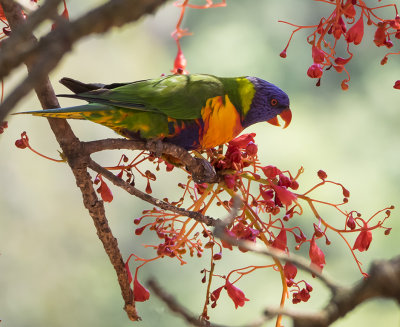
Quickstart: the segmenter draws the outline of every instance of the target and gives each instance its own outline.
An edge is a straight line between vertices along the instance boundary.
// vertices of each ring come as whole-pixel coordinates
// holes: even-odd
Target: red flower
[[[244,306],[245,302],[250,300],[246,298],[244,293],[240,289],[236,287],[231,283],[227,280],[226,281],[225,288],[227,291],[228,295],[232,300],[234,302],[236,310],[238,307],[239,306]]]
[[[271,165],[267,165],[269,166],[262,167],[262,170],[266,177],[271,179],[275,178],[278,174],[281,174],[281,171],[276,167]]]
[[[219,299],[221,291],[223,287],[224,286],[222,286],[218,288],[213,291],[210,295],[210,300],[213,302],[215,302]]]
[[[325,57],[325,53],[319,48],[313,45],[312,48],[312,56],[314,63],[322,63],[324,61]]]
[[[394,85],[393,88],[398,89],[400,89],[400,80],[397,80]]]
[[[343,9],[344,9],[344,13],[347,18],[351,18],[355,17],[356,13],[356,11],[352,3],[351,4],[351,0],[348,0],[346,4]]]
[[[225,155],[227,159],[228,159],[233,163],[240,163],[242,160],[242,154],[240,150],[237,146],[229,144],[228,148]]]
[[[185,70],[187,63],[187,61],[181,49],[179,40],[176,40],[178,51],[174,62],[174,66],[173,70],[171,70],[172,73],[177,74],[187,74],[187,70],[186,72]]]
[[[325,171],[321,170],[320,169],[317,173],[318,177],[323,180],[325,180],[327,177],[327,173]]]
[[[288,190],[284,187],[272,184],[273,189],[275,190],[276,194],[281,202],[281,203],[287,207],[291,205],[292,203],[293,200],[294,202],[297,198],[297,196],[295,194]]]
[[[113,199],[113,195],[110,189],[107,184],[103,180],[101,175],[98,175],[98,179],[99,179],[101,183],[99,188],[97,190],[98,193],[100,193],[102,200],[106,202],[111,202]]]
[[[258,148],[256,144],[255,143],[251,141],[251,143],[250,141],[246,147],[246,153],[250,156],[255,156],[257,154],[258,150]]]
[[[366,223],[364,223],[364,227],[360,229],[362,230],[361,231],[356,239],[355,244],[354,242],[353,250],[357,249],[361,252],[368,250],[369,247],[372,240],[372,233],[369,229],[368,231],[368,224]]]
[[[378,27],[375,33],[374,38],[374,43],[379,47],[385,45],[386,39],[386,30],[385,25],[378,25]]]
[[[269,189],[268,190],[264,190],[264,189],[262,185],[259,186],[260,193],[262,197],[265,201],[269,201],[273,198],[274,192],[273,194],[273,190]]]
[[[297,267],[293,264],[289,262],[286,262],[286,263],[283,268],[284,268],[284,274],[287,280],[292,280],[296,277],[297,273]]]
[[[317,245],[315,241],[315,238],[313,237],[310,243],[309,255],[312,263],[314,265],[321,271],[326,263],[325,261],[325,257],[323,252]]]
[[[273,242],[271,246],[277,249],[283,250],[284,252],[287,247],[287,239],[286,230],[283,228]]]
[[[29,139],[25,131],[22,133],[21,134],[21,138],[15,141],[16,148],[17,147],[21,149],[24,149],[28,147],[29,147]]]
[[[150,292],[142,285],[138,282],[137,278],[137,274],[136,272],[135,277],[133,283],[133,287],[134,301],[141,302],[147,301],[148,300],[150,296]]]
[[[233,249],[232,246],[232,244],[224,240],[221,240],[221,243],[224,248],[227,248],[231,250]],[[229,236],[233,238],[236,238],[236,234],[230,230],[226,230],[225,233]]]
[[[236,180],[235,176],[230,174],[226,174],[225,176],[224,174],[224,181],[225,183],[228,188],[233,190],[235,186]]]
[[[253,142],[254,144],[254,138],[256,135],[256,133],[249,133],[247,134],[242,134],[241,136],[237,137],[231,141],[229,142],[229,146],[232,146],[237,147],[240,149],[245,149],[250,142]]]
[[[363,36],[364,30],[364,26],[363,15],[361,15],[361,16],[357,22],[349,29],[346,35],[346,41],[349,43],[354,42],[355,45],[357,45],[361,43]]]
[[[323,71],[321,65],[317,63],[314,63],[309,67],[307,71],[307,75],[312,78],[318,78],[322,77],[323,73]]]

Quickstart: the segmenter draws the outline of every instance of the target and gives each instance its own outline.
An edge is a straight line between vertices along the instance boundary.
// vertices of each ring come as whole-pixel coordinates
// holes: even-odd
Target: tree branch
[[[372,264],[368,278],[364,279],[353,287],[348,289],[333,296],[329,302],[321,311],[314,313],[307,313],[289,310],[280,310],[268,309],[264,312],[267,316],[281,314],[286,315],[292,318],[294,323],[294,327],[324,327],[328,326],[351,311],[366,300],[378,297],[391,298],[400,303],[400,255],[390,260],[377,261]]]
[[[28,92],[34,87],[43,108],[58,108],[59,104],[47,75],[57,64],[65,52],[69,50],[73,42],[85,35],[96,32],[104,32],[114,25],[121,25],[126,22],[138,19],[143,15],[152,11],[165,0],[128,1],[118,0],[111,1],[100,7],[73,23],[60,24],[57,29],[48,34],[45,38],[38,42],[29,29],[37,25],[44,16],[36,16],[27,24],[20,5],[11,0],[0,0],[3,10],[13,32],[20,30],[13,37],[22,40],[20,53],[1,51],[0,60],[0,70],[4,77],[7,74],[23,60],[28,68],[28,77],[11,94],[0,108],[0,121],[4,118],[7,112]],[[102,242],[106,252],[116,272],[125,304],[124,308],[131,320],[139,320],[140,318],[137,314],[133,297],[123,259],[119,250],[117,241],[110,230],[105,213],[103,202],[98,199],[87,169],[89,158],[85,153],[82,144],[74,134],[66,120],[62,119],[48,119],[49,123],[75,177],[77,185],[81,190],[84,204],[92,218],[99,238]],[[40,12],[45,12],[49,14],[54,11],[55,1]],[[9,46],[18,41],[10,41]]]
[[[0,106],[0,121],[4,120],[5,116],[18,102],[23,97],[36,85],[40,83],[51,70],[55,68],[61,59],[67,52],[71,50],[73,44],[80,39],[91,34],[98,33],[103,33],[109,30],[113,26],[121,26],[129,22],[135,21],[145,14],[151,13],[166,0],[143,0],[139,1],[121,0],[112,0],[100,6],[73,22],[59,21],[57,27],[37,42],[33,42],[33,36],[28,37],[26,30],[22,28],[17,35],[17,25],[26,24],[25,20],[15,24],[15,20],[11,16],[9,21],[12,29],[16,31],[14,38],[19,39],[20,45],[16,50],[11,47],[16,41],[10,41],[5,50],[0,53],[0,78],[7,76],[12,70],[23,62],[35,59],[35,65],[31,67],[31,73],[18,87],[13,90]],[[22,14],[20,6],[11,0],[1,0],[0,3],[5,7],[9,14],[12,12],[17,16]],[[53,106],[46,108],[57,108]]]
[[[106,139],[97,141],[85,142],[83,145],[85,149],[86,153],[90,154],[96,152],[104,150],[121,149],[142,150],[146,150],[157,153],[158,152],[172,156],[180,160],[184,164],[196,183],[214,183],[219,181],[219,179],[214,168],[207,160],[193,157],[184,149],[173,144],[167,143],[161,143],[122,139]]]

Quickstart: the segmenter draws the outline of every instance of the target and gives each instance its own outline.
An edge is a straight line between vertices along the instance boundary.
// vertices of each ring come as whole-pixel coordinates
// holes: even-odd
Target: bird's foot
[[[157,139],[151,139],[146,141],[146,148],[147,148],[152,152],[153,152],[156,157],[161,157],[162,155],[163,145],[161,140]]]

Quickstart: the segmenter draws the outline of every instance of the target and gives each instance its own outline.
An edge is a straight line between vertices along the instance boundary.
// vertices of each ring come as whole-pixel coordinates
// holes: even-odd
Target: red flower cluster
[[[187,63],[186,59],[181,49],[180,43],[180,39],[183,37],[192,34],[186,29],[182,29],[181,25],[182,23],[186,8],[201,9],[206,9],[218,7],[226,7],[226,0],[222,0],[218,3],[214,3],[213,0],[206,0],[206,4],[202,5],[195,5],[190,3],[189,0],[185,0],[181,1],[175,1],[174,5],[181,8],[181,10],[175,30],[170,35],[175,39],[177,46],[177,55],[176,55],[173,68],[171,72],[175,74],[187,74],[189,73],[185,70]]]
[[[227,279],[226,280],[225,285],[218,288],[213,291],[210,295],[210,299],[212,303],[210,307],[215,308],[217,304],[217,300],[219,299],[221,292],[223,288],[227,291],[228,296],[231,298],[234,303],[236,310],[239,306],[243,307],[246,301],[250,301],[246,297],[242,290],[241,290],[235,286]]]
[[[238,222],[238,223],[234,225],[231,229],[226,230],[226,233],[230,236],[238,240],[245,240],[253,242],[256,242],[256,238],[259,236],[260,232],[256,229],[249,226],[241,221]],[[222,240],[221,242],[223,247],[227,248],[231,250],[233,249],[231,244],[228,242]],[[245,250],[239,247],[239,249],[243,252],[247,252],[247,250]]]
[[[319,240],[325,239],[326,247],[331,243],[327,236],[328,232],[341,234],[362,272],[355,250],[364,251],[370,246],[373,229],[384,228],[387,235],[391,229],[382,226],[393,207],[383,209],[366,220],[356,211],[346,212],[343,207],[348,201],[350,193],[342,184],[329,180],[327,174],[322,169],[317,172],[318,180],[316,185],[306,191],[299,192],[299,178],[303,172],[302,168],[294,175],[273,165],[261,165],[258,159],[254,133],[242,135],[227,144],[226,148],[211,149],[206,152],[209,161],[223,179],[219,184],[195,184],[189,175],[187,182],[178,184],[183,193],[177,202],[162,199],[178,207],[188,205],[187,209],[200,212],[204,215],[208,215],[208,210],[216,204],[231,214],[234,194],[239,194],[242,199],[242,203],[231,223],[225,227],[226,233],[234,239],[260,244],[280,250],[290,255],[293,248],[298,250],[305,244],[309,244],[308,255],[312,266],[321,273],[326,264],[325,250]],[[139,225],[134,232],[138,237],[146,229],[156,233],[161,242],[144,245],[154,250],[154,256],[148,259],[136,257],[136,261],[142,261],[138,268],[159,258],[169,258],[185,264],[185,255],[201,257],[209,253],[211,264],[210,270],[203,269],[202,283],[208,283],[207,288],[207,298],[202,316],[206,320],[208,319],[207,306],[215,307],[224,288],[237,309],[249,301],[242,290],[236,287],[236,282],[256,270],[271,267],[280,271],[284,291],[292,294],[292,303],[308,302],[312,289],[311,285],[303,280],[297,280],[297,267],[288,261],[284,266],[278,261],[268,266],[250,266],[234,269],[226,274],[218,274],[214,271],[215,261],[223,259],[226,249],[236,251],[235,247],[228,242],[214,238],[213,232],[202,223],[162,210],[154,208],[143,212],[143,216],[134,220],[135,225]],[[337,204],[311,198],[313,191],[327,184],[337,185],[343,196],[343,201]],[[318,213],[315,203],[331,206],[343,217],[343,225],[333,227],[333,223],[325,221]],[[309,222],[313,234],[307,237],[301,230],[305,227],[296,224],[295,217],[304,213],[303,203],[310,208],[316,220]],[[145,157],[158,167],[161,162],[143,152],[142,158],[137,157],[135,162],[141,162]],[[218,278],[224,279],[224,285],[214,289],[211,284]],[[346,237],[353,232],[359,235],[352,246]],[[385,210],[386,217],[373,224],[371,220]],[[149,172],[141,173],[143,177],[155,179]],[[130,165],[118,167],[130,167],[139,168],[132,161]],[[148,294],[139,286],[135,287],[142,294]],[[247,252],[240,245],[238,251]],[[298,224],[303,224],[305,220],[297,220]]]
[[[373,25],[376,29],[374,37],[374,44],[379,47],[384,46],[389,49],[393,47],[392,36],[396,39],[400,39],[400,18],[395,4],[372,7],[367,6],[363,0],[333,0],[323,2],[333,5],[334,9],[329,16],[321,18],[319,24],[308,26],[297,25],[287,22],[282,22],[295,27],[284,50],[279,55],[284,58],[287,56],[287,50],[293,36],[296,32],[302,29],[311,29],[314,31],[306,38],[312,48],[311,53],[313,64],[308,68],[307,73],[309,77],[318,79],[317,86],[320,86],[320,80],[325,70],[329,70],[333,67],[338,73],[345,71],[348,77],[342,81],[341,86],[343,90],[347,90],[350,77],[345,65],[354,57],[349,48],[351,44],[358,45],[362,42],[364,35],[364,24]],[[382,8],[393,6],[395,10],[395,19],[384,19],[378,16],[376,11]],[[348,58],[342,58],[336,54],[336,46],[341,39],[345,42],[349,56]],[[400,53],[387,53],[381,63],[386,64],[388,55]],[[360,14],[356,20],[357,12]]]

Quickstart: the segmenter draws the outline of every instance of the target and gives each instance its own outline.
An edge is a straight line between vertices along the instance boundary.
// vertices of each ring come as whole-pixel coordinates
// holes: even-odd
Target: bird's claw
[[[163,145],[161,140],[157,139],[150,139],[146,141],[146,148],[151,149],[151,152],[153,152],[155,156],[159,158],[160,157],[162,156]]]

